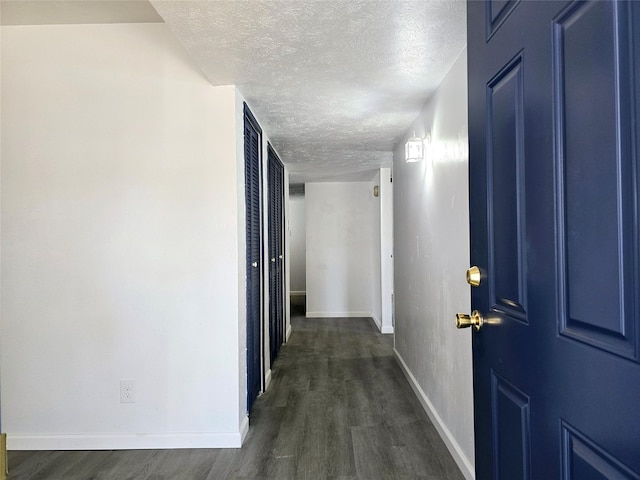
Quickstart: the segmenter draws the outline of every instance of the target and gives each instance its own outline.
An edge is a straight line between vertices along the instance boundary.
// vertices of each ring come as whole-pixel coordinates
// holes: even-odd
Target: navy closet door
[[[247,376],[247,408],[249,412],[260,391],[262,378],[261,365],[261,261],[261,190],[260,185],[261,161],[261,128],[245,104],[244,133],[245,166],[246,222],[246,291]]]
[[[269,199],[269,256],[270,260],[269,269],[270,344],[270,357],[273,362],[284,340],[284,304],[283,300],[284,244],[283,225],[284,167],[275,152],[269,144],[268,155],[268,177]]]

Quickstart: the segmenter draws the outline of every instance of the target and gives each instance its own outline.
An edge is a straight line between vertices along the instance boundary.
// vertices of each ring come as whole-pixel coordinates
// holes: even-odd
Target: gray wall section
[[[305,217],[305,199],[304,195],[291,195],[289,200],[290,204],[289,214],[290,238],[290,257],[291,271],[290,290],[293,292],[302,292],[306,291],[306,268]]]
[[[430,131],[431,142],[427,147],[427,158],[421,163],[407,164],[404,160],[404,144],[399,144],[394,154],[394,193],[395,313],[396,352],[423,404],[436,424],[466,477],[472,479],[474,459],[471,331],[458,331],[455,327],[455,313],[470,311],[470,292],[465,280],[465,272],[469,265],[468,188],[467,79],[466,48],[456,61],[436,92],[427,103],[406,137],[414,133],[424,138]]]
[[[379,252],[379,236],[375,238],[374,197],[372,191],[372,184],[368,182],[346,182],[342,183],[306,183],[305,202],[306,230],[306,265],[307,317],[352,317],[373,316],[373,278],[374,272],[372,262],[375,249]],[[379,277],[376,281],[379,286]]]

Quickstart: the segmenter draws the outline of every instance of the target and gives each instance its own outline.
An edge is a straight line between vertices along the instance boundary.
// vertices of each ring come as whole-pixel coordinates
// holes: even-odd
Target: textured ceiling
[[[422,106],[437,86],[463,48],[466,41],[466,7],[463,1],[305,0],[235,0],[229,1],[151,0],[152,4],[209,79],[215,85],[234,84],[238,86],[292,175],[291,182],[370,179],[372,169],[391,165],[392,151],[416,118]]]
[[[466,43],[466,8],[463,0],[203,0],[105,0],[2,0],[2,24],[160,22],[164,20],[214,85],[236,84],[241,91],[291,173],[291,182],[372,180],[376,168],[391,165],[393,148],[401,140]]]

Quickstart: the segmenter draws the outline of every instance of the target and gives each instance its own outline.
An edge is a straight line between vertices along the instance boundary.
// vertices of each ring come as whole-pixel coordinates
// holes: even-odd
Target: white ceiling
[[[237,84],[291,173],[293,182],[339,178],[348,179],[369,178],[372,169],[391,165],[393,148],[404,137],[425,102],[440,82],[466,43],[466,7],[464,1],[304,0],[194,1],[187,0],[151,0],[152,4],[214,85]]]
[[[376,168],[391,165],[393,149],[404,137],[425,102],[440,82],[466,43],[466,5],[459,0],[150,0],[160,19],[146,0],[7,1],[2,0],[2,23],[107,23],[129,21],[165,21],[213,85],[236,84],[291,173],[291,182],[338,180],[370,180]]]

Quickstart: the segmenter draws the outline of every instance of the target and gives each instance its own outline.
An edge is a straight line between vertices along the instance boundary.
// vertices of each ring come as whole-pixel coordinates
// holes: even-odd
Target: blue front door
[[[640,191],[640,2],[510,1],[468,2],[471,261],[482,271],[481,285],[472,289],[472,305],[484,318],[483,326],[472,333],[473,339],[477,479],[578,479],[640,479]]]

